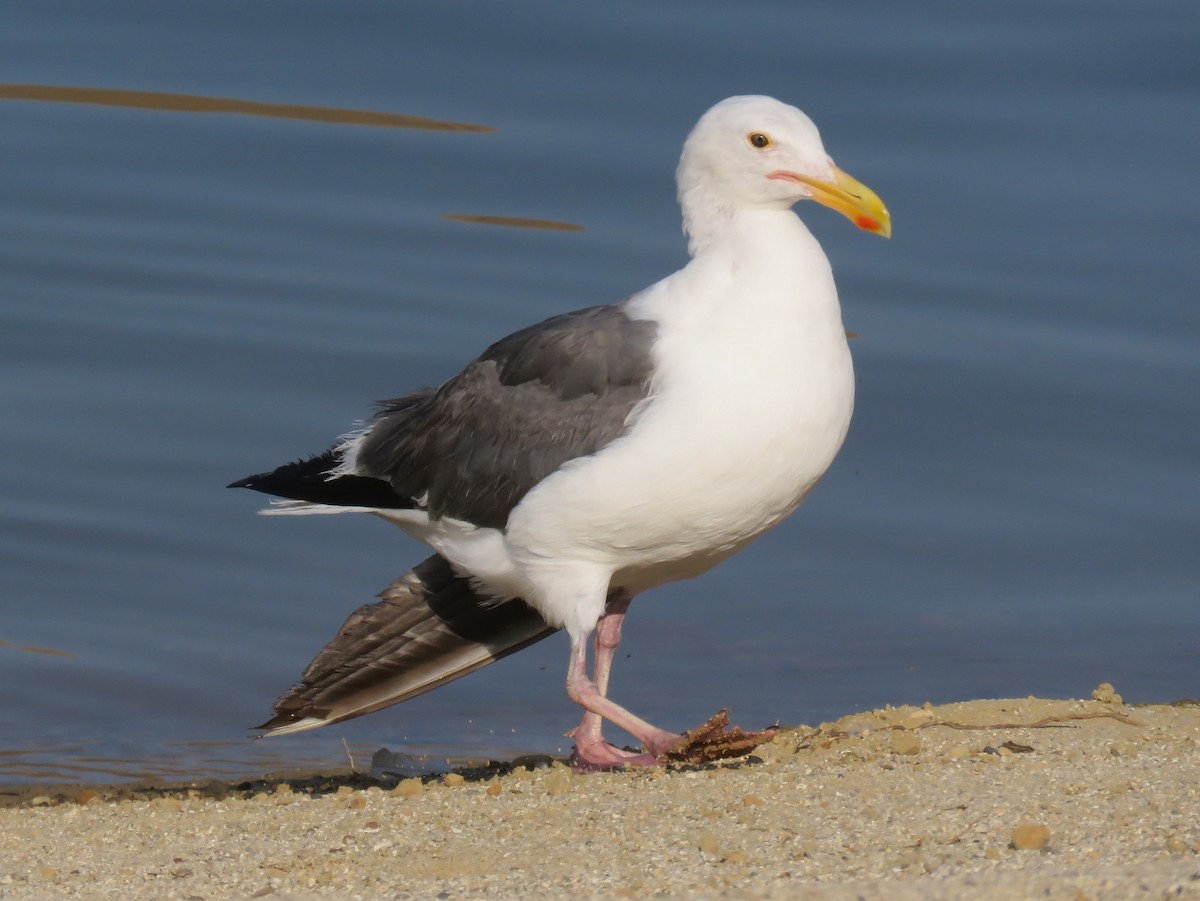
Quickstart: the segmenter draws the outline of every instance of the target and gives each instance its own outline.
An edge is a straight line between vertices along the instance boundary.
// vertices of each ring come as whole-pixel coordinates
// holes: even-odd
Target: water
[[[378,399],[443,379],[497,336],[558,311],[616,300],[677,268],[685,258],[671,178],[681,139],[702,110],[728,94],[762,91],[801,105],[817,121],[836,160],[882,195],[894,214],[895,239],[883,243],[822,208],[801,209],[835,263],[860,382],[855,424],[835,468],[794,519],[704,579],[662,589],[635,604],[613,694],[648,718],[681,729],[728,704],[742,725],[819,720],[869,706],[987,696],[1082,695],[1109,679],[1131,700],[1168,700],[1200,692],[1200,307],[1196,304],[1200,122],[1199,14],[1192,3],[827,4],[673,3],[346,6],[342,5],[26,3],[0,12],[0,83],[117,89],[400,114],[493,127],[494,131],[443,131],[38,100],[0,102],[0,780],[248,774],[285,766],[336,767],[381,745],[437,755],[559,751],[575,714],[562,691],[566,642],[557,636],[477,675],[386,712],[307,736],[252,743],[244,737],[348,613],[423,555],[371,518],[263,520],[250,493],[224,491],[227,481],[321,448]],[[578,224],[582,231],[505,228],[444,219],[445,214],[526,217]]]

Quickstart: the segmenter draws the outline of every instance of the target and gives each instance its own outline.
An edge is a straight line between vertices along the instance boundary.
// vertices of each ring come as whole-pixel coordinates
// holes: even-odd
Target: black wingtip
[[[328,480],[328,471],[338,464],[331,450],[306,458],[301,458],[272,470],[251,475],[230,483],[226,488],[244,488],[288,498],[307,500],[314,499],[307,496],[313,486],[319,486]]]
[[[284,465],[272,471],[249,476],[228,484],[229,488],[245,488],[282,498],[342,506],[405,508],[412,506],[412,501],[396,494],[388,481],[355,475],[331,477],[329,472],[338,465],[334,450]]]

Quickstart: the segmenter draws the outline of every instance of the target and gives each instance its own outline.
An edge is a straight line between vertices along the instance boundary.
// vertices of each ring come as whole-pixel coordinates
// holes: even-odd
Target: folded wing
[[[346,620],[339,632],[305,669],[300,682],[276,702],[273,717],[258,727],[273,735],[302,731],[353,718],[408,699],[456,679],[555,633],[537,612],[520,600],[490,605],[473,592],[467,579],[457,576],[444,558],[434,555],[391,584],[378,602],[361,607]]]

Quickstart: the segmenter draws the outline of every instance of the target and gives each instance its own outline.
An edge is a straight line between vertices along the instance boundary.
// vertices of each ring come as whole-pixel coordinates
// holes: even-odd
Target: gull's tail
[[[483,600],[443,557],[434,555],[391,584],[380,596],[381,601],[358,608],[346,621],[337,634],[305,669],[300,682],[276,702],[273,717],[257,728],[272,736],[307,730],[359,716],[408,699],[456,679],[555,633],[536,611],[519,599],[496,605]]]

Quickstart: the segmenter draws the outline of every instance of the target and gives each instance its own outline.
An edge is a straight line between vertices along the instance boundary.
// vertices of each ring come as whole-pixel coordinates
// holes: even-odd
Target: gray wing
[[[282,734],[314,728],[363,715],[408,699],[456,679],[556,632],[531,608],[519,599],[498,605],[484,603],[464,578],[455,575],[446,559],[434,555],[397,580],[380,595],[382,601],[359,608],[347,619],[337,634],[306,668],[299,683],[275,703],[273,718],[258,727],[270,734]]]
[[[591,454],[625,433],[630,411],[649,394],[656,323],[627,317],[622,305],[589,308],[549,319],[500,340],[439,389],[388,401],[363,433],[355,462],[357,476],[387,481],[397,496],[418,500],[432,517],[451,516],[483,526],[503,528],[511,511],[532,487],[570,460]]]

